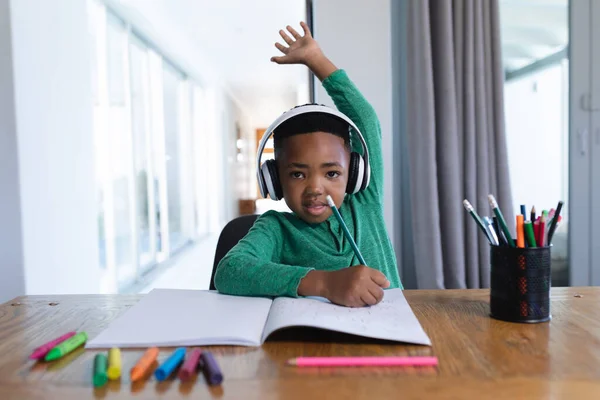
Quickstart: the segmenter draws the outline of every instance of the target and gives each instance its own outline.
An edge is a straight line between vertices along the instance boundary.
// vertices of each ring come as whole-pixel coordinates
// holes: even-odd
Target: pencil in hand
[[[327,194],[327,203],[331,208],[337,219],[346,237],[354,251],[356,256],[362,265],[367,265],[358,247],[348,229],[331,196]]]

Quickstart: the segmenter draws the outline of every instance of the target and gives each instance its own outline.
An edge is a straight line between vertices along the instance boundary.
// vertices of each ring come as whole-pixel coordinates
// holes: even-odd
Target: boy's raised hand
[[[295,29],[288,25],[286,28],[288,32],[281,30],[279,32],[287,46],[283,45],[280,43],[275,43],[275,47],[281,51],[284,55],[282,56],[274,56],[270,60],[278,64],[300,64],[309,65],[310,61],[322,55],[321,49],[319,47],[318,43],[314,40],[306,23],[300,21],[300,24],[304,32],[304,36],[300,35]]]
[[[322,81],[338,69],[322,52],[318,44],[312,36],[306,23],[302,22],[300,24],[304,32],[304,36],[301,35],[289,25],[287,27],[288,32],[281,30],[279,32],[281,36],[286,43],[287,47],[279,43],[274,44],[284,55],[282,56],[274,56],[270,60],[278,64],[304,64]]]

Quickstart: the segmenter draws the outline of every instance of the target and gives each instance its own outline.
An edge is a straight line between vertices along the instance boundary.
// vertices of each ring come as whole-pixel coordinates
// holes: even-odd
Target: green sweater
[[[258,218],[248,233],[219,263],[215,278],[215,286],[221,293],[251,296],[285,296],[298,297],[297,290],[301,280],[313,269],[332,271],[360,264],[344,235],[341,227],[333,214],[325,221],[319,224],[308,224],[292,213],[268,211]],[[347,195],[339,210],[368,266],[380,270],[389,279],[391,288],[402,288],[398,273],[395,255],[386,230],[383,214],[383,165],[380,124],[373,108],[363,96],[343,70],[337,70],[323,81],[323,85],[339,110],[350,118],[362,132],[368,147],[371,167],[371,181],[366,189],[353,195]]]

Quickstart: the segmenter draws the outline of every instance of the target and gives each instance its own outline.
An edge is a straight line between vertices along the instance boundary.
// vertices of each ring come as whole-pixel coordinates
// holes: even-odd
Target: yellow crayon
[[[108,353],[108,366],[107,375],[110,380],[116,380],[120,378],[121,374],[121,354],[119,348],[111,348]]]

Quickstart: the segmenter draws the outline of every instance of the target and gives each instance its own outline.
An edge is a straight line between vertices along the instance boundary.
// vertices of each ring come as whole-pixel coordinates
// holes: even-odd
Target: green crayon
[[[45,358],[46,361],[52,361],[62,357],[71,352],[77,348],[81,345],[85,343],[88,337],[85,332],[80,332],[63,342],[58,345],[49,351]]]
[[[100,387],[106,384],[108,378],[107,373],[107,366],[108,362],[107,358],[105,354],[97,354],[94,359],[93,381],[94,387]]]

